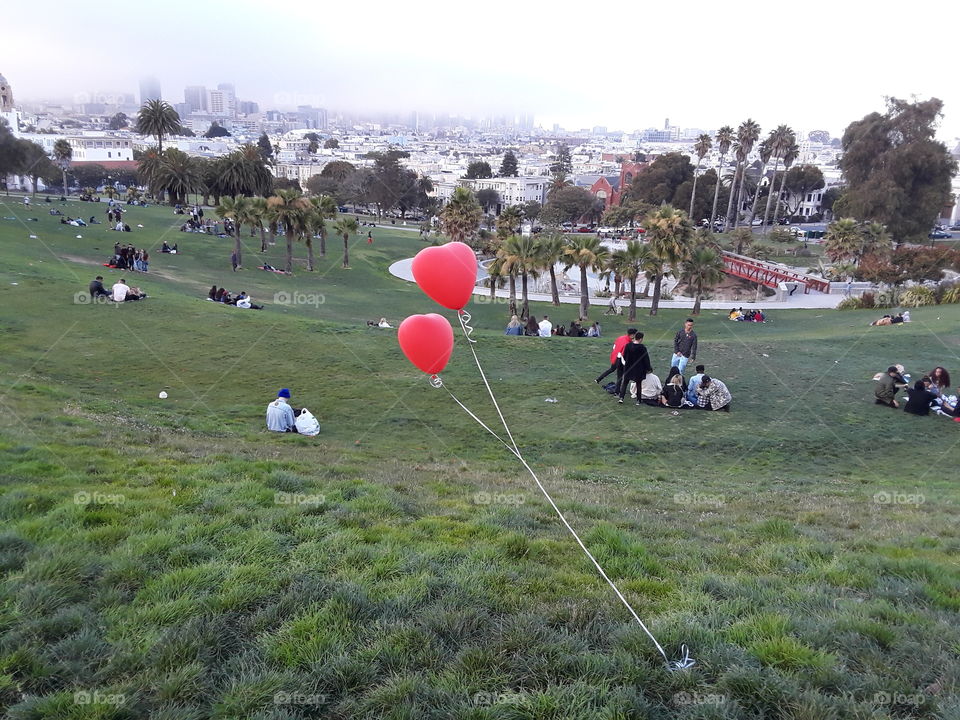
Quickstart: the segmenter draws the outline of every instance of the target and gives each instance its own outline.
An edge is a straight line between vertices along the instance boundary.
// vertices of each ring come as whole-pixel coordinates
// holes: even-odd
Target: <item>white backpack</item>
[[[308,436],[314,436],[319,434],[320,430],[320,423],[308,409],[303,408],[295,421],[296,430],[300,434]]]

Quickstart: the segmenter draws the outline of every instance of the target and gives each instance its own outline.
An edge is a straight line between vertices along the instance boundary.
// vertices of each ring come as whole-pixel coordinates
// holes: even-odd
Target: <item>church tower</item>
[[[13,110],[14,101],[11,87],[3,75],[0,73],[0,112],[12,112]]]

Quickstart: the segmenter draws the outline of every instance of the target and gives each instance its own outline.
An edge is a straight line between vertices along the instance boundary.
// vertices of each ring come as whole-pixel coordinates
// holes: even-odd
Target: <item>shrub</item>
[[[960,303],[960,285],[955,285],[944,292],[940,303],[947,304],[953,304]]]
[[[787,230],[783,228],[778,228],[769,233],[768,238],[770,241],[778,243],[788,243],[795,242],[796,238]]]
[[[838,304],[837,309],[840,310],[851,310],[860,309],[860,299],[855,297],[848,297],[843,300]]]
[[[917,307],[936,304],[936,298],[932,289],[921,286],[908,288],[901,296],[900,305],[907,307]]]
[[[876,300],[874,292],[864,292],[859,299],[859,306],[865,309],[874,308],[876,305]]]

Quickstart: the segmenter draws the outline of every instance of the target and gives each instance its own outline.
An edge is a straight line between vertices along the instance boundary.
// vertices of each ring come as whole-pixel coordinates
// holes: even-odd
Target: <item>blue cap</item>
[[[289,398],[291,397],[291,394],[289,390],[290,389],[284,388],[278,392],[278,397]]]

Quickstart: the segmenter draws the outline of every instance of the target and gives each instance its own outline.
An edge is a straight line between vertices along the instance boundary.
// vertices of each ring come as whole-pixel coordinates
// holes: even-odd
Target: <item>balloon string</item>
[[[435,375],[430,378],[431,385],[436,388],[443,388],[458,405],[491,435],[503,445],[511,454],[518,455],[512,447],[487,425],[466,406],[446,387],[439,375]]]
[[[693,666],[696,661],[690,656],[686,644],[681,647],[683,655],[679,661],[670,661],[663,648],[616,585],[586,546],[579,535],[566,518],[534,471],[524,458],[511,432],[478,358],[473,345],[477,341],[470,339],[469,335],[472,330],[467,324],[471,315],[461,310],[458,315],[464,333],[470,344],[470,348],[479,372],[510,441],[509,445],[500,438],[461,403],[457,400],[458,404],[511,451],[525,467],[557,515],[585,554],[593,564],[601,576],[608,584],[658,650],[670,670],[682,670]]]

